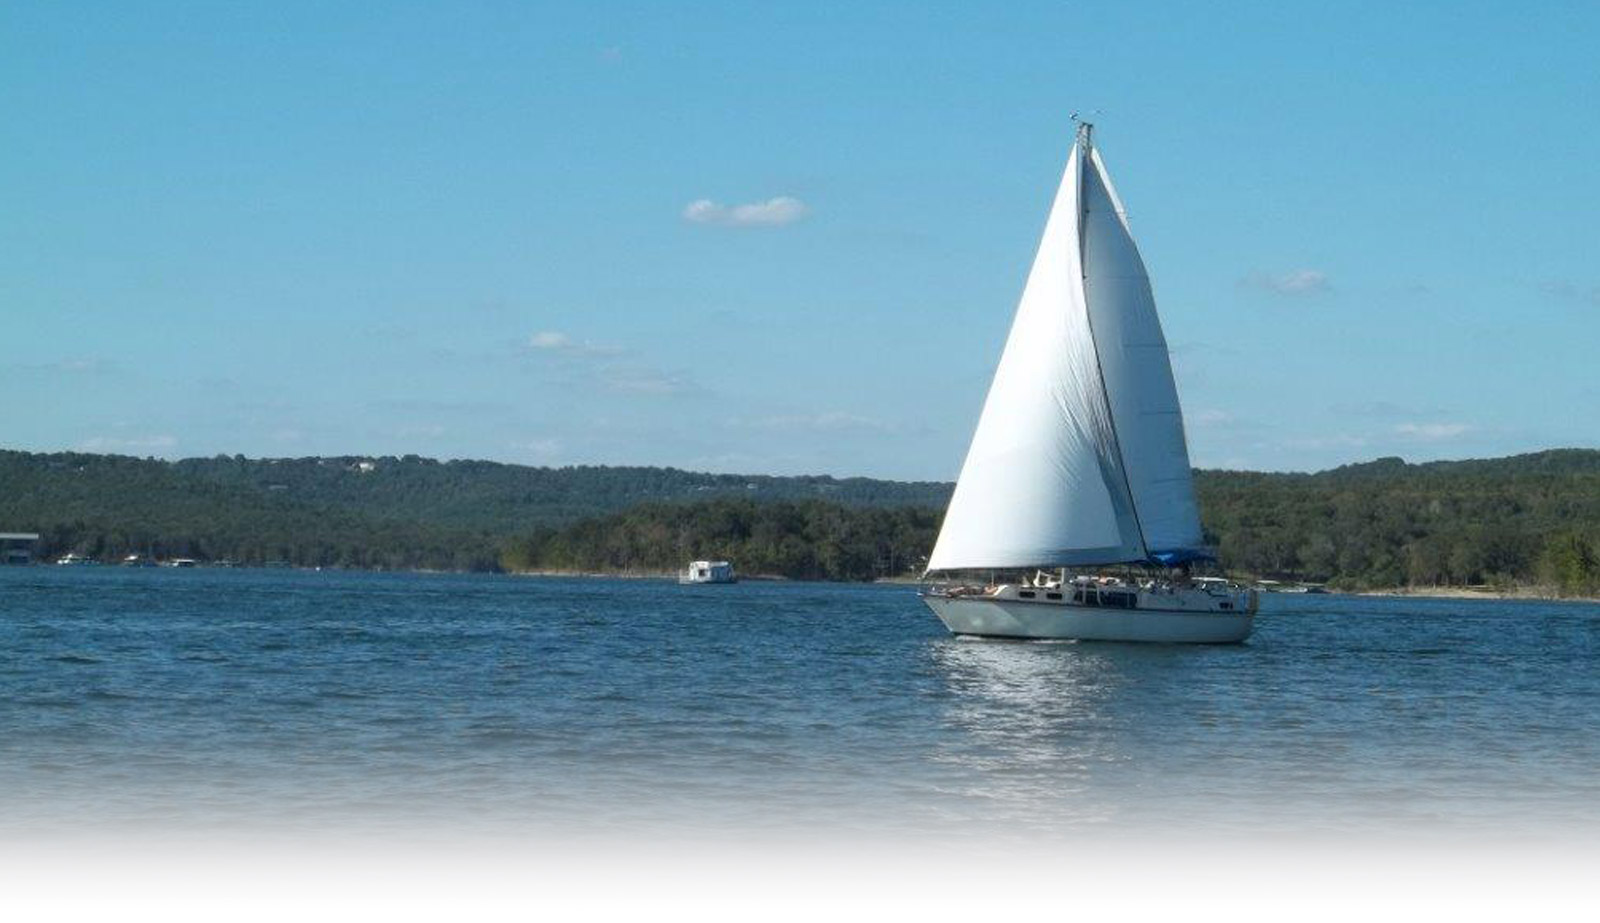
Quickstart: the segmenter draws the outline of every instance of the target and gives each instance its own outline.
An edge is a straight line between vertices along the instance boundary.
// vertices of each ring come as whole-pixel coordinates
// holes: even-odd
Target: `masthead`
[[[1072,121],[1077,124],[1077,143],[1086,152],[1091,148],[1093,123],[1081,118],[1078,113],[1074,112],[1071,117]]]

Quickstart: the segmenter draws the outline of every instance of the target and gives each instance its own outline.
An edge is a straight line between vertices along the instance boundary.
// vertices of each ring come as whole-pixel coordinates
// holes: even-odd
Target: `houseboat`
[[[679,576],[679,584],[731,584],[737,581],[732,565],[725,561],[693,561]]]

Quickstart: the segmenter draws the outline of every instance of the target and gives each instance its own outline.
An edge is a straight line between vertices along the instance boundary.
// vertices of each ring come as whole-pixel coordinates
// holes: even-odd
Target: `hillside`
[[[166,461],[109,455],[0,451],[0,530],[43,532],[42,552],[53,555],[75,550],[110,559],[128,553],[224,558],[253,563],[274,560],[310,565],[394,568],[490,569],[496,568],[505,538],[543,527],[555,527],[653,502],[693,502],[736,497],[756,502],[817,501],[846,507],[942,507],[950,489],[948,484],[895,482],[858,478],[717,475],[666,468],[602,467],[539,468],[479,461],[437,461],[414,456],[254,459],[237,456]]]
[[[696,554],[735,556],[792,576],[854,579],[903,570],[926,554],[951,485],[852,478],[715,475],[664,468],[616,467],[537,468],[486,462],[405,458],[189,459],[174,462],[104,455],[0,451],[0,530],[40,531],[47,555],[73,550],[109,558],[130,552],[349,567],[491,569],[503,565],[604,570],[669,566]],[[1261,576],[1334,582],[1347,587],[1546,582],[1577,592],[1600,587],[1595,541],[1600,535],[1600,451],[1567,449],[1496,459],[1409,464],[1393,457],[1312,474],[1199,471],[1197,484],[1206,532],[1227,568]]]
[[[1600,534],[1600,451],[1567,449],[1496,459],[1408,464],[1394,457],[1313,474],[1265,474],[1223,471],[1199,471],[1197,485],[1205,527],[1227,566],[1250,573],[1320,581],[1337,581],[1353,587],[1558,581],[1555,574],[1540,571],[1555,546],[1590,548]]]

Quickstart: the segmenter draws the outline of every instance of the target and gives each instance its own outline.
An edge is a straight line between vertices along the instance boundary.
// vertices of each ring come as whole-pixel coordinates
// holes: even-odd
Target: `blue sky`
[[[1415,461],[1600,444],[1600,66],[1600,6],[1580,4],[945,4],[7,4],[0,30],[0,447],[158,455],[418,454],[544,464],[658,464],[723,471],[952,478],[959,468],[1070,142],[1072,111],[1097,112],[1097,135],[1151,269],[1198,466],[1307,471],[1394,453]]]

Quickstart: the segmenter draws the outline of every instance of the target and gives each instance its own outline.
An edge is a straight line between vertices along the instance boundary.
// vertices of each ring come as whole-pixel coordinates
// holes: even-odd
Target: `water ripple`
[[[247,571],[169,572],[23,568],[0,571],[7,617],[0,625],[0,823],[30,829],[82,819],[139,824],[154,818],[297,817],[324,823],[375,812],[455,824],[619,829],[647,824],[866,829],[935,834],[969,830],[1057,832],[1125,825],[1273,830],[1402,828],[1417,823],[1472,830],[1595,825],[1600,818],[1600,676],[1592,668],[1600,610],[1583,605],[1272,596],[1249,645],[1227,648],[995,642],[949,638],[909,590],[897,587],[752,584],[698,591],[662,582]]]

